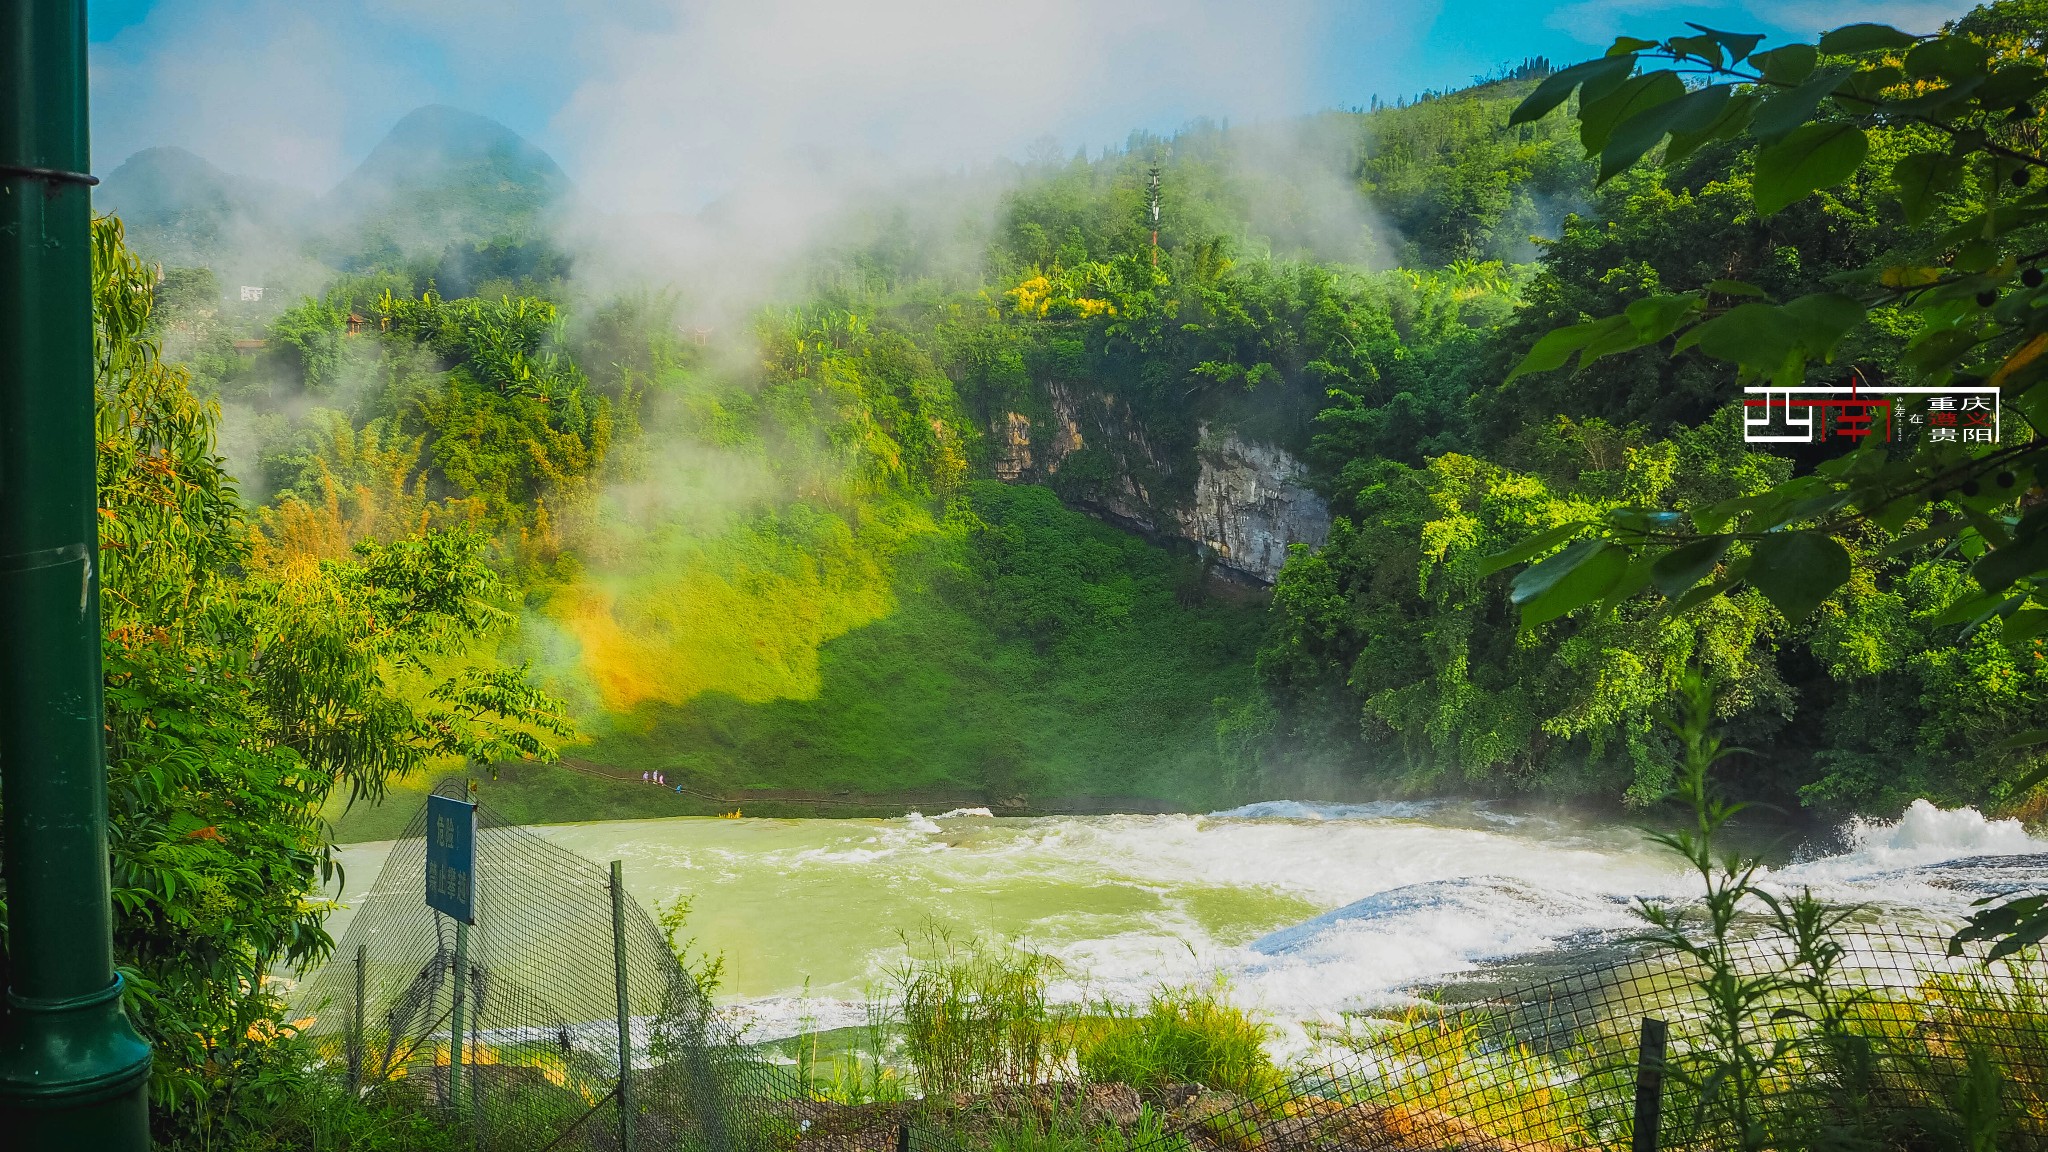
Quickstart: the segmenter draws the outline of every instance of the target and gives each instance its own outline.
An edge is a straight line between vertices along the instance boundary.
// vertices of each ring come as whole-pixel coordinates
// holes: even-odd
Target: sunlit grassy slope
[[[698,792],[743,799],[751,814],[840,811],[765,801],[762,789],[880,804],[1025,802],[1034,808],[1145,802],[1200,807],[1228,800],[1228,770],[1216,747],[1214,716],[1219,697],[1241,702],[1252,690],[1249,662],[1264,612],[1254,598],[1206,583],[1196,563],[1067,509],[1047,489],[974,483],[946,516],[915,532],[899,523],[881,532],[887,551],[851,536],[822,547],[812,524],[801,548],[779,549],[754,540],[671,555],[680,567],[612,584],[613,602],[596,621],[565,613],[560,626],[574,637],[594,636],[615,647],[577,647],[569,655],[603,704],[563,766],[510,766],[482,785],[486,801],[514,820],[561,821],[716,811],[715,801],[642,786],[639,773],[654,769]],[[367,810],[340,821],[344,840],[390,835],[403,823],[396,811]],[[419,794],[407,792],[386,807],[417,805]]]

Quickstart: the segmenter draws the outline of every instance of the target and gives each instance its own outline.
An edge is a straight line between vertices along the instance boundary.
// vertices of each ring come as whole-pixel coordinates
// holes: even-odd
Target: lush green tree
[[[361,548],[346,559],[265,558],[213,443],[217,410],[194,396],[186,371],[162,359],[150,334],[151,272],[124,247],[118,220],[98,220],[94,232],[99,464],[111,842],[118,957],[130,981],[131,1009],[158,1052],[152,1083],[158,1134],[171,1141],[225,1139],[293,1090],[301,1069],[279,1042],[281,1003],[268,983],[271,970],[317,961],[331,946],[314,893],[333,869],[318,809],[332,791],[375,798],[391,780],[440,756],[483,762],[550,755],[544,738],[567,730],[557,708],[509,668],[442,674],[436,659],[503,623],[502,592],[475,533],[439,532]],[[428,687],[414,690],[406,677],[423,675]]]

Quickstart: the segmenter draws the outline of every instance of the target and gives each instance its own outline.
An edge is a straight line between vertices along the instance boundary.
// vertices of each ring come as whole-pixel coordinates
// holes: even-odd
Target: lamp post
[[[0,809],[0,873],[5,879],[9,938],[4,1006],[0,1010],[0,1142],[23,1149],[141,1151],[149,1147],[146,1089],[151,1053],[125,1016],[113,967],[97,567],[94,421],[85,19],[84,0],[0,0]]]

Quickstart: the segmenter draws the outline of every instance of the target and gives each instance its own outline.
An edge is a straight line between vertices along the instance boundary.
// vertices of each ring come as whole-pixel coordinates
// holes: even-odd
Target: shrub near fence
[[[803,1091],[796,1079],[743,1044],[680,965],[660,928],[623,891],[617,874],[478,808],[476,925],[468,933],[459,1043],[454,1036],[457,953],[454,923],[424,904],[426,857],[424,809],[395,842],[379,879],[350,922],[331,959],[292,996],[296,1016],[311,1017],[302,1032],[362,1092],[399,1093],[435,1110],[484,1148],[621,1147],[629,1124],[634,1150],[703,1149],[720,1152],[786,1147],[798,1134]]]
[[[964,1147],[1182,1152],[1383,1149],[1477,1152],[1862,1148],[2048,1151],[2048,979],[2032,957],[1987,966],[1979,955],[1950,956],[1944,935],[1850,925],[1835,933],[1823,983],[1803,978],[1815,958],[1769,930],[1739,942],[1729,974],[1671,955],[1632,958],[1476,999],[1454,984],[1401,1017],[1360,1017],[1319,1037],[1338,1056],[1315,1068],[1198,1085],[1169,1082],[1219,1063],[1217,1012],[1165,994],[1147,1010],[1086,1019],[1043,999],[1052,964],[1041,955],[954,948],[901,974],[888,1018],[916,1068],[925,1098],[835,1106],[803,1070],[745,1042],[722,1020],[656,924],[625,895],[617,874],[479,809],[477,923],[469,934],[460,1043],[454,1042],[455,926],[425,906],[424,813],[407,829],[328,963],[293,996],[307,1036],[354,1086],[433,1110],[481,1148],[851,1152],[947,1152]],[[1655,1132],[1635,1132],[1643,1082],[1645,1017],[1663,1024]],[[1046,1084],[1087,1074],[1148,1082],[1111,1091]],[[1756,997],[1728,1042],[1728,979]],[[1257,1037],[1256,1023],[1237,1013],[1227,1038]]]
[[[1749,1044],[1781,1057],[1756,1086],[1753,1125],[1737,1126],[1725,1083],[1711,1083],[1711,1069],[1729,1058],[1714,1042],[1704,973],[1670,960],[1637,960],[1567,975],[1480,1002],[1421,1007],[1395,1019],[1359,1020],[1322,1038],[1343,1055],[1230,1107],[1180,1118],[1168,1131],[1195,1145],[1245,1150],[1429,1149],[1468,1152],[1551,1152],[1559,1150],[1810,1148],[2048,1149],[2048,982],[2033,961],[1986,967],[1979,956],[1949,957],[1947,936],[1878,929],[1846,935],[1840,981],[1844,1011],[1835,1023],[1817,1017],[1794,988],[1784,987]],[[1645,1016],[1664,1024],[1662,1086],[1654,1141],[1634,1132]],[[1750,973],[1781,972],[1789,959],[1771,940],[1755,940],[1741,956]]]

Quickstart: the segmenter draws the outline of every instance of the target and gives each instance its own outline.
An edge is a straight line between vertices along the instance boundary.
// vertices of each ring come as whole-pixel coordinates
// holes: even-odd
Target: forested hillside
[[[310,1108],[266,973],[329,950],[314,892],[332,864],[330,815],[458,768],[503,773],[506,809],[548,820],[746,798],[966,797],[1014,811],[1083,804],[1212,806],[1255,797],[1466,792],[1643,805],[1666,792],[1674,756],[1658,720],[1691,672],[1711,683],[1742,791],[1819,811],[1895,811],[1910,796],[2035,812],[2048,692],[2048,533],[2039,432],[2048,382],[2042,3],[2005,0],[1930,41],[1867,25],[1763,55],[1750,38],[1707,32],[1394,107],[1248,130],[1211,126],[1006,171],[974,236],[859,218],[793,277],[810,289],[753,310],[747,327],[705,332],[673,291],[594,292],[547,230],[561,173],[511,134],[441,110],[413,117],[345,195],[351,226],[273,236],[279,261],[323,270],[318,294],[246,301],[223,267],[174,263],[216,241],[234,199],[191,158],[157,155],[134,251],[113,215],[93,231],[113,888],[133,1010],[154,1044],[158,1135],[200,1147],[267,1135],[271,1109]],[[1738,381],[1863,378],[2008,387],[2002,445],[1905,450],[1745,444]],[[1737,78],[1690,89],[1659,60]]]
[[[1646,597],[1525,630],[1486,558],[1549,526],[1627,508],[1697,509],[1757,494],[1822,460],[1743,443],[1734,375],[1711,359],[1641,348],[1568,371],[1509,375],[1542,334],[1645,298],[1738,278],[1775,298],[1794,296],[1951,225],[1961,207],[1908,216],[1885,167],[1767,217],[1754,208],[1750,146],[1713,141],[1675,164],[1600,175],[1566,114],[1509,122],[1550,66],[1533,60],[1506,79],[1409,103],[1253,129],[1198,125],[1094,157],[1044,158],[1007,172],[970,261],[947,258],[959,237],[859,220],[806,266],[807,294],[758,310],[751,330],[691,331],[688,300],[661,291],[593,298],[542,226],[560,174],[528,145],[443,109],[416,113],[332,201],[377,204],[341,252],[331,231],[307,239],[348,272],[274,316],[237,308],[204,269],[165,271],[163,336],[226,408],[223,442],[266,543],[282,555],[335,559],[445,525],[482,532],[515,598],[516,628],[461,660],[522,667],[579,719],[573,762],[632,779],[652,770],[703,794],[948,794],[1014,804],[1096,797],[1201,805],[1261,794],[1469,791],[1644,802],[1665,790],[1666,737],[1655,717],[1688,666],[1712,674],[1755,793],[1823,810],[1890,810],[1910,796],[1992,803],[2028,761],[1998,744],[2038,723],[2048,690],[2037,645],[1950,623],[1942,613],[1966,591],[1965,559],[1939,549],[1888,553],[1886,535],[1846,541],[1870,566],[1816,614],[1792,621],[1747,589],[1677,617]],[[1913,372],[1903,318],[1852,337],[1836,358],[1876,380]],[[2032,67],[2039,42],[1999,30],[2005,4],[1974,17],[1997,58]],[[1147,200],[1158,177],[1157,248]]]

